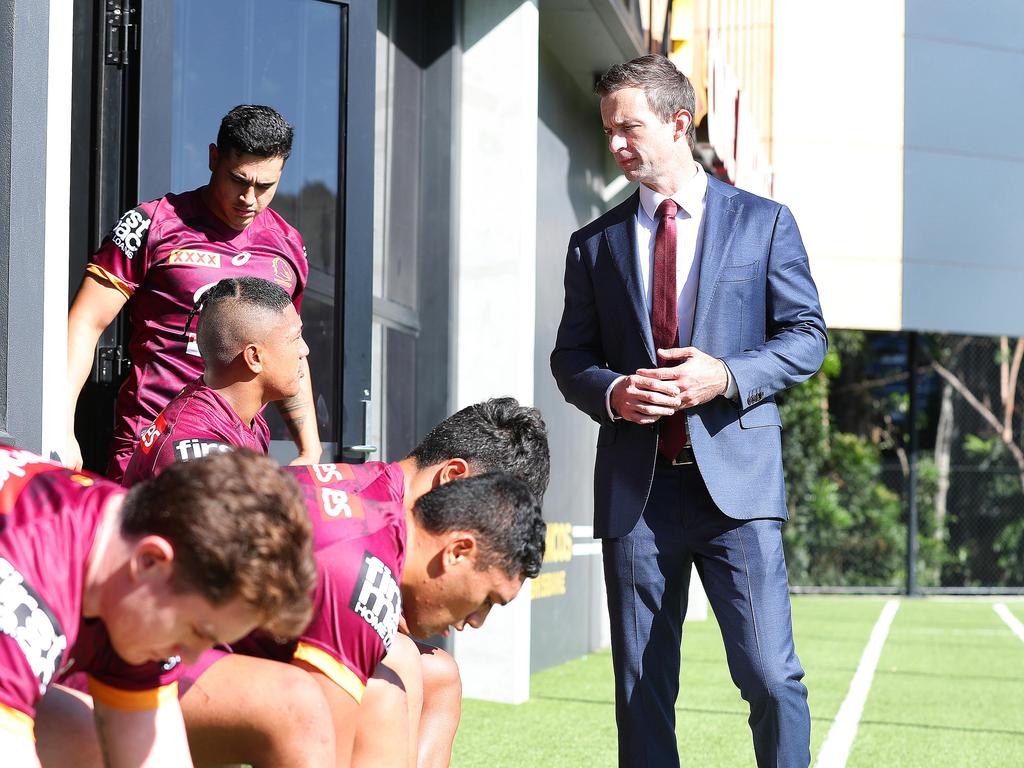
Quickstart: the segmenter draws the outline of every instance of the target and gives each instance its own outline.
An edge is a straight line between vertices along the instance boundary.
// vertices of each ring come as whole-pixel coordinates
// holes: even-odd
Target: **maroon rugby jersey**
[[[309,271],[301,235],[269,207],[260,212],[246,229],[239,232],[226,226],[205,206],[199,189],[144,203],[124,214],[88,264],[86,272],[114,286],[128,299],[132,330],[129,351],[133,366],[119,392],[109,477],[119,482],[137,437],[184,385],[200,374],[203,368],[192,328],[187,338],[183,337],[186,319],[197,296],[223,278],[246,276],[260,277],[276,283],[291,294],[297,312]]]
[[[206,385],[201,376],[184,388],[143,432],[124,472],[122,483],[126,488],[155,476],[172,463],[190,461],[215,452],[222,452],[242,447],[266,454],[269,447],[269,428],[262,414],[257,414],[251,426],[245,424],[221,395]]]
[[[280,645],[259,631],[231,647],[236,652],[284,661],[301,658],[360,701],[369,677],[386,654],[397,630],[401,609],[400,581],[405,561],[406,526],[404,508],[400,502],[374,500],[343,489],[380,474],[372,470],[398,465],[381,465],[364,474],[365,465],[328,464],[284,468],[295,476],[303,489],[314,530],[314,548],[319,578],[314,598],[314,617],[305,632],[294,642]],[[198,666],[207,667],[202,659]]]
[[[405,477],[400,464],[396,462],[389,463],[372,461],[359,464],[320,464],[288,469],[301,477],[307,471],[318,484],[335,492],[342,491],[353,493],[366,500],[403,502],[405,491]]]
[[[116,655],[100,619],[81,620],[86,563],[107,502],[125,491],[120,487],[88,473],[70,471],[28,451],[0,446],[0,723],[30,728],[36,703],[50,684],[67,671],[88,672],[92,695],[112,706],[123,706],[127,700],[143,709],[174,690],[164,687],[176,679],[180,671],[169,664],[168,671],[157,664],[130,666]]]

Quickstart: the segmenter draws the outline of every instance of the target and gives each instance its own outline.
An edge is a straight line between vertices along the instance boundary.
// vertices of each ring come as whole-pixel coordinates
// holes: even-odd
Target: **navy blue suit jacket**
[[[781,424],[774,394],[811,376],[821,366],[827,346],[826,332],[806,253],[794,219],[787,207],[708,178],[701,259],[692,346],[726,362],[738,386],[738,402],[719,397],[687,411],[687,423],[697,465],[716,505],[725,514],[736,519],[787,518],[781,451]],[[638,193],[570,236],[565,272],[565,304],[551,361],[552,372],[565,399],[600,423],[595,470],[595,537],[619,537],[632,530],[648,499],[657,451],[657,424],[646,426],[608,418],[604,393],[617,377],[656,366],[652,332],[636,254]]]

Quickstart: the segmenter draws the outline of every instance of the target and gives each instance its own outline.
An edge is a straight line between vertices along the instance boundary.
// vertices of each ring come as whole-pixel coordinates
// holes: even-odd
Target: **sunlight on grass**
[[[852,768],[883,765],[911,768],[940,768],[946,766],[1024,766],[1024,645],[992,611],[992,600],[903,600],[885,647],[848,764]],[[460,768],[611,766],[616,762],[612,672],[609,652],[599,652],[532,676],[530,701],[517,707],[466,700],[452,765]],[[676,711],[682,764],[705,768],[754,766],[745,706],[730,679],[718,627],[712,616],[707,622],[687,624],[684,634],[681,692]],[[793,599],[796,646],[806,672],[812,718],[812,757],[816,755],[843,700],[885,598],[798,596]],[[1017,616],[1024,614],[1024,601],[1005,601]]]

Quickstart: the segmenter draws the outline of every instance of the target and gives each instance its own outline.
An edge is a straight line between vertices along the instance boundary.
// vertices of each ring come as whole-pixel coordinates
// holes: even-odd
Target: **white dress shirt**
[[[661,202],[670,197],[678,206],[676,217],[676,276],[678,333],[677,344],[679,348],[691,346],[701,259],[701,244],[703,233],[705,198],[708,184],[706,173],[698,163],[694,162],[695,174],[670,196],[663,195],[642,184],[639,188],[640,203],[636,218],[637,256],[648,315],[651,311],[654,253],[657,224],[656,212]],[[619,376],[606,391],[606,406],[610,419],[621,418],[611,410],[610,395],[613,387],[626,376]],[[728,382],[725,397],[734,397],[738,389],[726,365]]]

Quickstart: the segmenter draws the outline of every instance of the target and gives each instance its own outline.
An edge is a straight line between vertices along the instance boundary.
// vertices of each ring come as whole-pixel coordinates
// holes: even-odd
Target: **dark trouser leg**
[[[675,702],[678,694],[682,619],[684,614],[691,560],[683,545],[678,470],[656,474],[648,505],[633,531],[619,539],[606,539],[603,544],[605,577],[610,612],[620,767],[655,768],[679,766],[675,729]]]
[[[707,510],[699,517],[687,520],[687,538],[693,549],[696,566],[721,629],[732,678],[750,707],[750,724],[758,767],[805,768],[809,765],[810,718],[807,703],[807,690],[801,681],[804,673],[794,649],[787,575],[782,548],[781,521],[770,519],[739,521],[723,516],[707,499]]]

